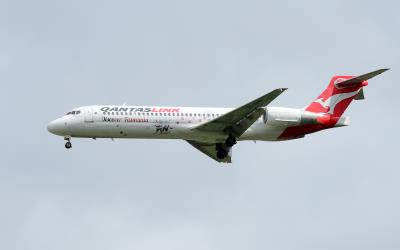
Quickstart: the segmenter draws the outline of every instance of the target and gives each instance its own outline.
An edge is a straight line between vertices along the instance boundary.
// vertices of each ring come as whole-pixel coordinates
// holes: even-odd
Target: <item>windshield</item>
[[[81,113],[81,111],[79,110],[75,111],[71,111],[66,114],[67,115],[72,115],[70,114],[74,115],[77,115]]]

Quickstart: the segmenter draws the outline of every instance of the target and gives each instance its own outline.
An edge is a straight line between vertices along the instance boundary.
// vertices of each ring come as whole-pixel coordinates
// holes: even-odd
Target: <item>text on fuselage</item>
[[[127,117],[123,119],[122,118],[104,117],[103,117],[102,121],[105,122],[110,122],[123,123],[121,122],[130,123],[145,123],[149,122],[149,120],[145,118],[127,118]]]
[[[104,112],[147,112],[165,112],[169,113],[180,112],[180,108],[164,108],[152,107],[154,108],[148,107],[103,107],[99,109]]]

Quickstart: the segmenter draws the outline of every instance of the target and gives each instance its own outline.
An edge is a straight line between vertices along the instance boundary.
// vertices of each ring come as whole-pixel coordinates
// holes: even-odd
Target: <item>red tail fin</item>
[[[335,117],[340,117],[344,112],[354,98],[359,92],[361,88],[367,85],[367,81],[350,81],[355,78],[352,76],[334,76],[331,80],[327,88],[319,95],[317,99],[310,104],[305,110],[316,113],[327,113]]]
[[[367,80],[380,74],[388,70],[389,69],[381,69],[359,76],[355,77],[351,76],[334,76],[331,80],[328,86],[314,102],[309,105],[305,110],[316,113],[324,113],[328,114],[332,117],[340,117],[347,108],[353,99],[363,99],[363,93],[361,92],[363,87],[368,85]]]
[[[318,113],[316,120],[317,124],[301,124],[297,126],[293,126],[286,128],[278,138],[278,140],[283,140],[299,138],[307,134],[316,132],[324,129],[341,126],[344,126],[348,124],[347,118],[341,116],[353,99],[363,99],[362,88],[368,84],[367,80],[388,70],[389,69],[381,69],[357,77],[347,76],[334,76],[331,80],[328,86],[315,101],[310,104],[305,110],[314,113]]]

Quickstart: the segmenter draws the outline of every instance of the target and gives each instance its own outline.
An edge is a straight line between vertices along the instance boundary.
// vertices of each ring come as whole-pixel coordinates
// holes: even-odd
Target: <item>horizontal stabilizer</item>
[[[364,74],[360,76],[354,77],[350,79],[338,82],[335,82],[335,86],[340,89],[343,88],[349,88],[354,87],[380,74],[390,69],[380,69],[369,73]],[[340,79],[339,77],[338,81]]]

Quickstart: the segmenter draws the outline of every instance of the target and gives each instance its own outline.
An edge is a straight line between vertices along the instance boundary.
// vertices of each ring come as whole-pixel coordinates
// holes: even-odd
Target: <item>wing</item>
[[[231,149],[228,150],[230,150],[228,155],[227,157],[223,159],[219,159],[217,156],[216,144],[209,143],[205,143],[194,141],[192,141],[188,140],[187,142],[197,149],[218,162],[231,163]]]
[[[285,88],[279,88],[263,96],[248,103],[225,114],[217,118],[193,128],[194,129],[205,131],[222,132],[229,134],[230,133],[238,138],[264,113],[264,109],[261,107],[265,107],[287,89]]]

